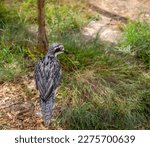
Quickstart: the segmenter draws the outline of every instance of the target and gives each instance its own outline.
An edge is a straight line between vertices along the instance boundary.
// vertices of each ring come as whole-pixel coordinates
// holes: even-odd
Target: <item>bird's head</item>
[[[54,43],[56,44],[52,44],[49,48],[48,53],[49,53],[55,56],[56,58],[57,55],[65,52],[64,47],[62,44]]]

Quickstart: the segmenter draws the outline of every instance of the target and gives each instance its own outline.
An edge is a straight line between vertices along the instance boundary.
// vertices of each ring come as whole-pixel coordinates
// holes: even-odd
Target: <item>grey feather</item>
[[[53,108],[54,106],[55,92],[60,82],[61,76],[61,68],[60,64],[56,58],[52,51],[52,48],[53,47],[53,49],[56,45],[55,46],[50,47],[50,52],[48,52],[46,56],[35,64],[35,71],[34,69],[35,76],[36,88],[39,90],[40,94],[40,103],[44,120],[45,125],[47,126],[49,125],[52,114]],[[57,51],[58,49],[58,44],[57,46]],[[54,53],[56,53],[55,50]],[[62,45],[61,46],[62,48]]]
[[[54,94],[51,94],[49,98],[46,100],[40,99],[41,109],[42,107],[42,112],[44,120],[44,122],[45,126],[49,126],[51,117],[52,115],[52,113],[54,105]]]

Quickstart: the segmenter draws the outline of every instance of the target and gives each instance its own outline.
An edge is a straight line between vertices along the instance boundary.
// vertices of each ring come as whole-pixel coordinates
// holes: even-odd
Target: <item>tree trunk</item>
[[[37,0],[38,6],[38,49],[43,52],[47,52],[48,48],[48,42],[46,33],[45,24],[45,10],[44,8],[45,0]]]

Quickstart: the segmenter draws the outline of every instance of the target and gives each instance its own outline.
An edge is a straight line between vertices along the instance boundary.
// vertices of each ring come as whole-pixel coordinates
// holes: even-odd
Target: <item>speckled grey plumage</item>
[[[39,90],[40,94],[40,103],[42,111],[42,113],[45,125],[48,126],[49,126],[51,117],[52,115],[52,110],[53,112],[55,94],[57,88],[60,82],[61,76],[61,68],[60,64],[56,58],[55,55],[54,49],[60,45],[56,44],[53,44],[55,45],[51,46],[46,56],[42,59],[38,61],[35,65],[35,76],[36,88]]]

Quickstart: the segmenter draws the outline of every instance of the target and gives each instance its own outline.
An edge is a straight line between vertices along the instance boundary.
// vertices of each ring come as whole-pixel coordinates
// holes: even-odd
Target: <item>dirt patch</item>
[[[98,12],[101,16],[100,20],[91,22],[86,26],[83,29],[82,34],[86,37],[84,38],[90,39],[98,35],[101,41],[107,42],[110,43],[114,43],[114,44],[118,43],[121,38],[122,34],[120,27],[123,23],[127,23],[129,19],[133,21],[136,19],[141,19],[145,20],[150,21],[150,1],[146,0],[89,0],[88,5],[92,10]]]
[[[150,1],[148,0],[89,0],[89,4],[99,7],[99,8],[109,12],[110,13],[119,15],[123,17],[129,18],[133,20],[138,19],[136,18],[140,18],[150,20]]]
[[[31,73],[26,76],[18,78],[13,81],[9,82],[6,82],[0,85],[0,129],[48,129],[44,127],[42,118],[41,111],[39,104],[39,96],[37,90],[36,91],[33,75],[33,73]],[[54,118],[57,112],[58,113],[57,109],[60,109],[57,105],[54,110],[53,114]],[[49,129],[60,129],[62,128],[56,128],[52,121],[52,123]]]
[[[82,33],[85,37],[86,39],[90,39],[97,36],[98,35],[100,39],[100,41],[112,43],[116,44],[120,40],[122,33],[119,27],[119,26],[121,23],[122,22],[117,22],[117,21],[110,18],[109,17],[101,16],[101,19],[97,21],[93,21],[89,23],[85,28],[84,26]]]

